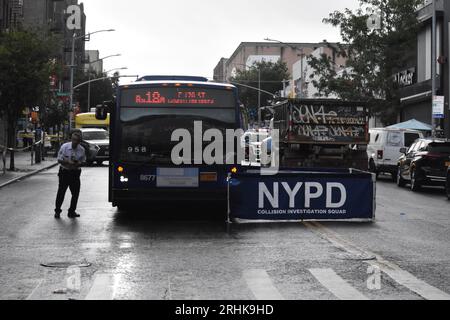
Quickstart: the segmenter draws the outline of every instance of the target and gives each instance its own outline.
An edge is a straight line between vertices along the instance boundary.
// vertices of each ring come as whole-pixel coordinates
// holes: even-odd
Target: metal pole
[[[88,70],[89,75],[88,92],[88,108],[87,112],[90,112],[91,108],[91,103],[90,105],[91,101],[91,65],[89,65],[89,69]]]
[[[74,78],[75,58],[75,46],[76,34],[75,32],[73,33],[72,44],[71,60],[70,73],[70,99],[69,116],[71,111],[73,111],[73,107],[74,83]],[[69,117],[69,134],[72,129],[72,120],[70,116]]]
[[[437,75],[436,64],[437,49],[436,28],[437,23],[436,20],[436,0],[433,0],[433,6],[432,29],[432,47],[431,60],[432,66],[431,66],[432,88],[432,105],[431,116],[432,132],[432,136],[435,137],[436,135],[436,122],[434,118],[433,109],[434,98],[436,94],[436,79]]]
[[[258,125],[261,126],[262,122],[261,105],[261,71],[259,66],[258,71]]]

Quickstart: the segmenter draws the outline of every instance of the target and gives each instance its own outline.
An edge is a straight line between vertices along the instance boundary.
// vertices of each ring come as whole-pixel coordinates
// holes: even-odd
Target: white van
[[[401,129],[376,128],[370,130],[370,142],[367,148],[368,158],[369,163],[368,164],[369,171],[377,174],[377,176],[381,173],[388,173],[392,175],[393,181],[396,181],[397,175],[397,164],[402,152],[409,148],[417,139],[424,137],[423,133],[415,130]]]

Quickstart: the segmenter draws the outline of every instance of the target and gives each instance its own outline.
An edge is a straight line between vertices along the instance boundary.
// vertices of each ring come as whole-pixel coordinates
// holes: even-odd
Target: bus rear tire
[[[126,203],[117,203],[116,206],[119,212],[127,212],[131,210],[131,205]]]

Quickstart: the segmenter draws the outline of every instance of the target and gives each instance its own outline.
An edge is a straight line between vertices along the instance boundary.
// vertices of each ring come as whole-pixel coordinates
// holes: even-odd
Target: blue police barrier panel
[[[328,220],[339,221],[343,220],[366,221],[371,221],[375,220],[376,200],[376,182],[373,174],[351,169],[296,169],[292,170],[284,169],[274,176],[261,175],[258,171],[230,175],[228,181],[228,208],[230,221],[251,220],[301,221],[306,220]]]

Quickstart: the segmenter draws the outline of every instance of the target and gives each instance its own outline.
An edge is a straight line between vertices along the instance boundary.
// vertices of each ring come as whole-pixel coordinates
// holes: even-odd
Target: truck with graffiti
[[[279,130],[279,142],[281,165],[287,167],[303,167],[352,168],[366,171],[368,162],[366,150],[369,139],[369,108],[366,103],[329,99],[285,99],[274,103],[273,108],[274,112],[273,127]]]

